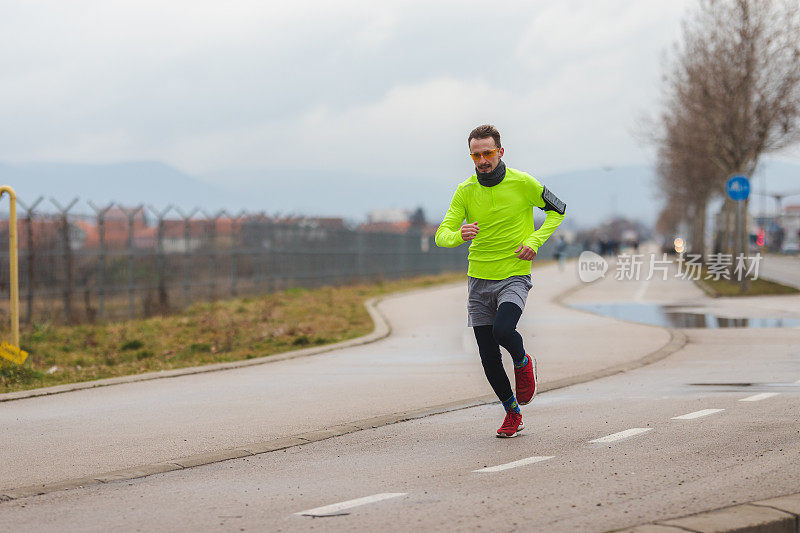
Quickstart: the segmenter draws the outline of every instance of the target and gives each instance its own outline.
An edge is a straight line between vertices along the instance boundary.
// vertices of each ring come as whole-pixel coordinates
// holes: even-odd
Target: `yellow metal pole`
[[[19,315],[18,278],[17,237],[16,198],[15,191],[9,186],[0,186],[0,200],[4,194],[8,194],[10,199],[9,238],[10,266],[10,305],[12,342],[15,347],[19,348]]]

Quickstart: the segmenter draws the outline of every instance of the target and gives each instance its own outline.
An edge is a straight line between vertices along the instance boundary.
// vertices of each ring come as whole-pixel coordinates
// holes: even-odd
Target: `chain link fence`
[[[83,323],[155,315],[177,310],[192,303],[230,297],[261,294],[294,287],[315,287],[465,270],[467,247],[444,249],[435,247],[431,226],[410,227],[403,233],[381,233],[350,227],[340,219],[269,216],[263,213],[183,211],[170,207],[160,210],[140,205],[131,207],[115,204],[97,206],[89,202],[90,211],[78,212],[78,199],[63,205],[54,199],[46,203],[41,198],[30,204],[20,200],[18,213],[21,316],[23,322],[51,321],[67,323]],[[6,316],[9,286],[8,215],[0,218],[0,295]]]

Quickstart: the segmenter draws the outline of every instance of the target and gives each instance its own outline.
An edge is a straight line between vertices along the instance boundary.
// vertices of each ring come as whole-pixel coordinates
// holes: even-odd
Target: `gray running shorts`
[[[504,302],[512,302],[524,310],[526,300],[532,284],[530,275],[517,275],[501,280],[490,280],[468,277],[468,327],[488,325],[493,325],[496,312],[500,304]]]

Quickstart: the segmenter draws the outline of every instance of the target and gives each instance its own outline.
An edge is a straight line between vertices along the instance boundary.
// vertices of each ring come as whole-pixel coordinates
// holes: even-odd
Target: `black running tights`
[[[522,312],[519,306],[510,302],[502,302],[498,308],[493,325],[475,326],[473,328],[485,374],[492,388],[501,401],[505,401],[513,395],[509,380],[502,363],[500,348],[502,345],[509,352],[515,362],[521,361],[525,354],[521,335],[515,330]]]

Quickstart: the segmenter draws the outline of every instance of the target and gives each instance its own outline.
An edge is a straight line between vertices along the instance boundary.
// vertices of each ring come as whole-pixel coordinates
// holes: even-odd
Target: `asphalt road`
[[[232,370],[128,384],[0,403],[0,494],[9,489],[39,483],[50,483],[257,443],[363,419],[492,394],[482,372],[471,331],[466,327],[465,283],[386,300],[379,307],[392,325],[392,336],[375,343],[309,357]],[[660,328],[627,324],[563,307],[550,301],[554,296],[579,283],[573,272],[561,272],[553,265],[536,272],[528,312],[520,327],[539,359],[544,381],[551,381],[635,360],[665,344],[670,336]],[[600,347],[596,338],[611,335]],[[600,290],[593,286],[579,292]]]
[[[772,280],[790,286],[800,289],[800,257],[796,256],[783,256],[775,254],[769,254],[764,257],[760,266],[760,275],[766,279]]]
[[[220,531],[393,530],[604,531],[797,491],[800,487],[800,328],[685,330],[690,343],[667,359],[634,371],[543,394],[522,410],[528,428],[516,439],[498,439],[493,436],[504,415],[499,405],[477,407],[363,431],[291,449],[138,479],[0,503],[0,530],[59,531],[216,530]],[[632,301],[680,303],[689,307],[705,306],[741,315],[779,313],[800,315],[800,297],[756,298],[721,302],[704,298],[689,282],[618,282],[608,279],[573,294],[570,302]],[[575,310],[556,318],[526,313],[526,340],[534,346],[545,326],[566,326],[590,348],[582,364],[606,358],[604,346],[637,346],[648,338],[641,331],[657,333],[664,330],[630,325],[631,337],[616,338],[614,329],[592,330],[592,316]],[[300,418],[315,405],[313,392],[290,414]],[[562,353],[573,368],[581,363],[574,354]]]
[[[751,330],[733,331],[690,331],[691,343],[683,350],[661,362],[642,369],[541,395],[523,411],[528,428],[516,439],[496,439],[493,434],[503,415],[500,407],[492,404],[365,431],[291,449],[142,479],[56,493],[2,504],[0,530],[123,531],[168,530],[269,531],[431,530],[564,531],[603,531],[791,492],[800,488],[800,383],[800,347],[797,330],[769,331],[766,337]],[[387,498],[347,508],[323,508],[359,498]],[[640,433],[610,442],[591,441],[630,430]],[[675,419],[695,412],[703,417]],[[475,471],[500,466],[499,471]]]

